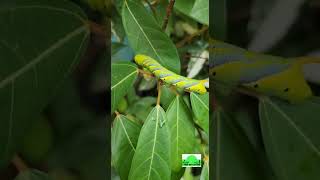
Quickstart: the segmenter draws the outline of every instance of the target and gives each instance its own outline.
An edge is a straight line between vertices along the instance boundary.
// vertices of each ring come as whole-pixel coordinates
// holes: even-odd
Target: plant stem
[[[169,5],[167,7],[166,11],[166,15],[164,19],[163,25],[162,26],[162,30],[165,31],[169,20],[169,18],[172,12],[174,6],[175,0],[170,0]]]
[[[17,154],[13,157],[12,162],[19,172],[25,171],[29,169],[25,162],[24,162]]]
[[[157,105],[160,105],[161,93],[161,82],[159,79],[157,84],[158,88],[157,86],[158,90],[158,94],[157,101]]]

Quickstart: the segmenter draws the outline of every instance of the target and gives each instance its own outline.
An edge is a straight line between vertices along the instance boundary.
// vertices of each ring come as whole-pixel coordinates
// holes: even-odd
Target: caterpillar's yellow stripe
[[[147,69],[157,77],[166,83],[183,89],[186,91],[191,92],[195,92],[199,94],[204,94],[207,92],[206,88],[204,84],[208,80],[197,80],[178,75],[171,71],[165,68],[159,63],[155,60],[148,56],[147,56],[139,54],[134,57],[136,63],[141,66]]]

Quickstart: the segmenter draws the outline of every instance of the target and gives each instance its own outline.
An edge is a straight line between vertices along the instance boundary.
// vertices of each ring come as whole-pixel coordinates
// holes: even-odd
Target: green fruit
[[[119,103],[118,106],[118,111],[121,113],[123,113],[127,110],[128,106],[127,100],[124,98],[122,98]]]
[[[31,163],[36,164],[37,164],[43,161],[47,156],[49,151],[52,146],[53,142],[53,134],[52,129],[47,119],[43,117],[42,117],[34,121],[34,122],[30,127],[23,138],[21,142],[20,150],[19,151],[24,159]]]

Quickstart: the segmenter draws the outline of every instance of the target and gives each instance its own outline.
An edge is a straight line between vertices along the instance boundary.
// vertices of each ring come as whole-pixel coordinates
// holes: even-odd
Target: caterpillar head
[[[151,58],[149,57],[141,54],[137,54],[139,55],[136,55],[134,59],[137,64],[141,66],[143,66],[143,64],[145,61],[146,60]]]
[[[203,83],[199,83],[199,84],[192,86],[186,89],[191,92],[195,92],[199,94],[205,94],[207,92],[206,88]]]

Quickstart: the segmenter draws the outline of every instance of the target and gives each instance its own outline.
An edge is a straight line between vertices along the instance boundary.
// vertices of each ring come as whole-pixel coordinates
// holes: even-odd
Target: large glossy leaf
[[[176,47],[174,45],[171,41],[169,37],[162,31],[158,23],[154,18],[151,13],[146,10],[140,1],[134,0],[125,0],[124,7],[122,12],[122,16],[124,27],[126,32],[131,46],[137,54],[144,54],[149,56],[155,59],[165,67],[177,73],[181,72],[180,71],[180,62]]]
[[[213,169],[213,175],[214,179],[219,180],[255,180],[262,179],[259,174],[259,167],[256,161],[254,152],[250,145],[248,141],[239,129],[235,126],[234,122],[230,119],[228,115],[220,109],[217,109],[214,113],[213,119],[214,123],[213,139],[213,153],[214,157],[212,161],[211,161],[213,165],[209,166]]]
[[[132,88],[134,82],[138,74],[138,70],[135,64],[126,62],[119,62],[115,63],[112,63],[111,71],[111,91],[112,103],[111,112],[113,113],[116,109],[121,99],[122,98],[127,94],[129,89]]]
[[[175,4],[175,9],[176,9],[186,15],[187,15],[192,18],[201,23],[208,25],[209,23],[209,0],[177,0]]]
[[[20,172],[14,180],[51,180],[51,179],[48,174],[45,173],[37,170],[35,169],[32,169],[28,170]]]
[[[134,154],[140,131],[141,128],[140,125],[130,120],[124,116],[122,115],[118,115],[115,119],[113,124],[112,133],[112,145],[111,143],[112,151],[112,163],[117,171],[121,178],[122,179],[127,179],[131,165],[131,162]]]
[[[167,111],[168,125],[170,130],[171,140],[171,166],[173,171],[178,172],[182,169],[182,154],[188,154],[193,153],[196,138],[195,137],[195,129],[193,124],[192,115],[189,109],[181,96],[177,96],[173,101],[169,107]]]
[[[129,180],[166,180],[170,180],[171,175],[170,162],[170,134],[168,128],[167,122],[167,118],[165,113],[161,106],[157,105],[150,113],[148,117],[141,130],[135,154],[133,159],[129,176]]]
[[[29,120],[38,115],[51,98],[60,83],[70,72],[81,56],[83,51],[86,47],[89,33],[86,17],[78,7],[68,1],[61,0],[57,1],[41,0],[30,1],[16,0],[0,2],[0,91],[0,165],[8,161],[11,157],[17,142],[21,137],[27,125],[30,124]]]
[[[193,112],[197,123],[198,124],[204,129],[207,134],[209,133],[209,93],[203,94],[205,95],[200,95],[195,93],[191,93],[190,96],[191,103],[192,109]]]
[[[320,115],[320,98],[311,99],[299,104],[294,105],[279,100],[266,98],[260,101],[260,118],[263,137],[268,156],[275,172],[279,179],[301,180],[302,179],[315,180],[320,178],[320,140],[319,138],[320,134],[319,129],[320,123],[319,119]]]
[[[209,24],[209,0],[196,0],[194,5],[191,11],[191,16],[200,22],[207,25]]]

